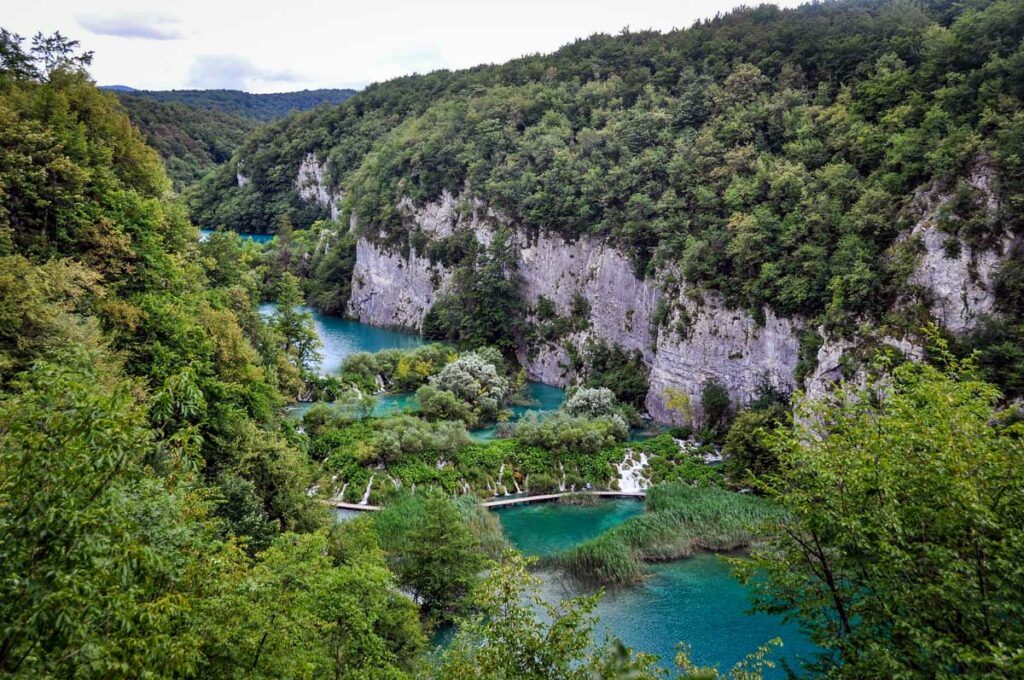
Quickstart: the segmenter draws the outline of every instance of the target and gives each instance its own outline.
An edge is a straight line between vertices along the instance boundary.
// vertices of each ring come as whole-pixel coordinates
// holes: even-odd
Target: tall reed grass
[[[715,487],[694,487],[684,484],[667,484],[654,487],[648,491],[646,513],[630,519],[614,528],[555,557],[553,561],[578,578],[599,584],[620,585],[639,580],[644,574],[644,562],[680,559],[698,552],[719,552],[740,549],[748,546],[756,539],[759,526],[779,516],[779,510],[768,501],[752,496],[738,494]]]

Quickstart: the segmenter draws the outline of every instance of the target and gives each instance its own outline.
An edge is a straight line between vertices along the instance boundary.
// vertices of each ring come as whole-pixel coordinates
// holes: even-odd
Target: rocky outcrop
[[[915,197],[913,210],[920,218],[909,233],[908,238],[920,242],[921,253],[917,268],[911,277],[911,283],[919,285],[927,294],[931,315],[943,326],[954,334],[962,334],[973,329],[979,318],[995,312],[995,301],[992,289],[993,275],[1011,246],[1010,236],[1006,235],[998,239],[990,249],[975,249],[956,236],[943,230],[940,225],[942,215],[953,199],[952,192],[939,185],[920,191]],[[976,194],[979,208],[988,219],[994,220],[998,210],[998,199],[993,187],[995,171],[990,162],[982,158],[974,167],[966,181]]]
[[[332,193],[327,180],[327,163],[318,161],[314,153],[310,153],[305,156],[298,169],[295,186],[300,197],[330,209],[331,219],[336,221],[340,216],[340,208],[343,196],[340,191]]]
[[[244,175],[243,170],[243,165],[240,160],[236,165],[236,178],[237,186],[242,187],[246,186],[250,181],[248,177]]]
[[[556,236],[542,234],[533,240],[518,234],[520,242],[518,268],[524,282],[524,293],[527,303],[534,306],[542,296],[552,302],[558,314],[569,317],[575,297],[581,296],[586,300],[589,313],[587,334],[600,338],[610,345],[617,345],[628,351],[638,351],[649,361],[653,359],[655,341],[652,321],[660,292],[654,281],[637,279],[632,264],[621,252],[595,239],[585,238],[568,243]]]
[[[407,258],[398,253],[385,251],[363,237],[356,244],[356,263],[353,274],[352,289],[349,305],[349,313],[363,323],[385,327],[400,327],[418,330],[422,328],[423,318],[447,283],[450,274],[443,267],[431,265],[430,260],[411,251]]]
[[[778,317],[766,308],[764,324],[760,324],[746,312],[728,309],[719,294],[704,293],[699,300],[691,297],[684,287],[676,303],[671,322],[659,335],[650,377],[650,386],[646,400],[647,410],[657,421],[681,424],[701,420],[700,397],[705,384],[714,381],[726,388],[735,403],[744,405],[754,398],[764,381],[781,391],[790,392],[797,387],[794,376],[799,356],[798,325],[794,321]]]
[[[890,345],[917,359],[922,354],[918,345],[903,338],[824,338],[815,367],[801,385],[795,379],[803,320],[778,317],[768,308],[758,320],[745,311],[728,308],[720,295],[674,284],[681,277],[667,270],[652,278],[638,279],[627,256],[613,247],[592,237],[569,241],[552,234],[517,228],[512,233],[517,246],[517,269],[524,283],[525,300],[532,309],[543,296],[560,316],[571,316],[580,296],[586,301],[587,319],[572,332],[554,342],[519,349],[519,358],[531,379],[562,387],[574,381],[570,356],[579,355],[591,338],[640,354],[651,371],[646,406],[656,421],[681,423],[700,419],[700,394],[710,380],[725,386],[736,405],[749,403],[764,382],[783,392],[803,388],[812,396],[822,396],[836,380],[858,375],[859,348]],[[952,258],[943,240],[950,237],[938,228],[938,212],[949,197],[936,191],[919,194],[917,210],[922,217],[905,239],[920,239],[923,245],[914,280],[927,294],[934,317],[955,333],[969,329],[979,314],[992,312],[991,278],[1000,261],[1001,249],[974,253],[965,246]],[[364,238],[359,239],[349,312],[361,321],[376,325],[421,329],[426,313],[451,282],[451,272],[407,246],[407,254],[387,250]],[[438,200],[418,208],[406,200],[398,206],[411,230],[420,230],[433,241],[446,238],[467,229],[482,245],[490,244],[496,225],[511,223],[482,203],[444,193]],[[299,172],[309,200],[332,200],[325,191],[323,166],[308,156]],[[971,178],[979,192],[990,191],[990,179],[981,171]],[[660,328],[655,326],[656,309],[663,302],[671,312]]]

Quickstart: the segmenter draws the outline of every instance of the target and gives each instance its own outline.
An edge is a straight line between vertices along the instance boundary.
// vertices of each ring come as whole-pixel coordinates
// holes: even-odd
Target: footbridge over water
[[[488,508],[497,508],[554,501],[567,496],[590,495],[599,497],[645,499],[646,491],[640,490],[638,491],[586,491],[564,492],[526,496],[506,497],[501,497],[488,501],[483,501],[482,506]],[[366,504],[334,501],[330,503],[336,508],[357,511],[380,511],[382,506]]]

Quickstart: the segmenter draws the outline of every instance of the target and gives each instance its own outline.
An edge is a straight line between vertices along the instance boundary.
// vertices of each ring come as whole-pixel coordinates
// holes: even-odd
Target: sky
[[[25,36],[56,31],[80,41],[84,49],[95,51],[92,73],[99,85],[126,85],[140,89],[238,89],[254,92],[276,92],[318,88],[356,88],[406,74],[502,62],[527,54],[550,52],[567,43],[597,33],[617,34],[626,26],[633,30],[682,28],[743,4],[740,0],[521,0],[496,2],[492,0],[374,0],[319,2],[308,0],[252,0],[243,3],[218,0],[128,1],[108,0],[10,0],[0,16],[0,26]],[[774,0],[779,6],[795,6],[800,0]]]

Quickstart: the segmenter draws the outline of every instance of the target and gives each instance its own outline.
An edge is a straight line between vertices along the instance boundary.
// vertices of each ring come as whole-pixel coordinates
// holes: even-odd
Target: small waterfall
[[[515,489],[516,494],[521,494],[522,490],[519,485],[514,475],[512,477]]]
[[[623,492],[638,492],[648,487],[648,481],[643,475],[644,469],[647,465],[648,461],[648,455],[642,451],[639,455],[639,459],[634,459],[634,453],[631,449],[626,454],[622,462],[614,464],[619,474],[619,490]]]
[[[529,491],[529,474],[526,474],[524,478],[524,488],[528,493]]]
[[[348,486],[348,482],[345,482],[341,489],[335,497],[335,501],[344,502],[344,495],[346,490]]]
[[[377,387],[377,394],[384,393],[386,388],[384,378],[379,374],[375,375],[375,380]]]
[[[437,461],[436,465],[436,469],[441,470],[443,470],[447,464],[447,460],[446,462],[443,458],[441,458]]]
[[[388,477],[392,482],[394,486],[394,488],[398,489],[401,488],[401,481],[393,476],[389,475]]]
[[[364,495],[358,505],[367,505],[375,475],[375,473],[370,475],[371,476],[367,486]]]
[[[559,485],[559,492],[566,492],[566,476],[563,465],[560,461],[559,466],[561,474],[561,479]]]
[[[465,494],[471,494],[472,490],[468,483],[463,479],[460,480],[460,481],[462,485],[464,495]]]
[[[497,486],[500,485],[503,490],[503,495],[507,496],[511,495],[508,489],[507,485],[502,482],[504,472],[506,467],[506,463],[502,463],[499,472],[497,480],[496,489],[496,496],[497,494]]]
[[[319,484],[314,484],[308,489],[307,489],[306,493],[308,497],[313,497],[319,492],[320,486]]]

